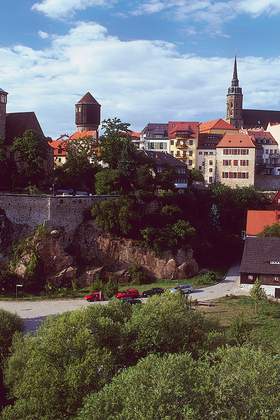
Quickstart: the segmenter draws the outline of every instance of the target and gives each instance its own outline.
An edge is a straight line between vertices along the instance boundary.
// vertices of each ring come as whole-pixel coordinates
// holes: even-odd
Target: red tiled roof
[[[97,137],[97,132],[96,130],[93,130],[89,131],[78,131],[72,134],[69,139],[71,140],[75,140],[84,138],[89,137],[96,139]]]
[[[200,132],[205,132],[207,131],[216,129],[221,130],[236,130],[233,126],[224,120],[222,119],[215,119],[217,120],[213,120],[205,122],[200,123],[200,124],[199,128]]]
[[[248,210],[247,215],[246,234],[249,236],[255,236],[259,234],[263,231],[266,226],[270,226],[275,223],[280,222],[280,211],[276,210],[270,211]]]
[[[92,95],[90,92],[87,92],[79,101],[77,104],[94,104],[100,106],[100,105]]]
[[[256,147],[252,138],[247,134],[242,133],[234,134],[228,134],[228,133],[223,136],[222,140],[218,143],[217,148],[224,148],[228,147],[241,148],[254,148]]]
[[[63,140],[54,140],[49,142],[48,141],[49,146],[53,149],[53,153],[54,157],[62,156],[65,157],[67,153],[66,151],[67,145],[67,141]]]
[[[168,124],[168,138],[170,139],[174,139],[179,134],[187,133],[190,137],[196,137],[198,136],[199,128],[199,123],[197,122],[182,122],[170,121]]]

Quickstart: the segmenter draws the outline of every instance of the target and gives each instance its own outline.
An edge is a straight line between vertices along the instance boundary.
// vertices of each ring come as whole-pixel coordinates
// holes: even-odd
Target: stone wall
[[[64,228],[67,233],[72,234],[79,225],[84,219],[84,215],[86,210],[90,209],[95,202],[98,201],[112,198],[112,196],[89,196],[85,197],[65,196],[37,196],[6,194],[0,194],[0,209],[4,210],[7,217],[11,222],[20,225],[26,225],[32,230],[37,226],[41,224],[45,224],[51,227],[58,228]]]

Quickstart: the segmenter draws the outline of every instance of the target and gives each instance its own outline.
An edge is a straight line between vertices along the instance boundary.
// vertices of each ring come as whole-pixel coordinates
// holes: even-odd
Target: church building
[[[245,129],[262,128],[266,130],[269,124],[280,123],[280,111],[265,110],[247,109],[243,109],[243,94],[242,89],[239,85],[237,66],[237,61],[235,56],[233,75],[231,85],[228,89],[227,100],[227,107],[226,120],[237,129],[243,128]]]

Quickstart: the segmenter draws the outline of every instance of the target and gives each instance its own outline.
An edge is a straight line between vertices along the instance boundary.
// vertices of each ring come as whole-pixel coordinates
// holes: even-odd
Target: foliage
[[[270,226],[266,226],[263,231],[257,236],[264,237],[280,237],[280,223],[276,222],[278,223],[275,223]]]
[[[259,305],[262,303],[267,300],[267,296],[264,289],[263,289],[260,281],[257,277],[257,279],[254,284],[250,291],[250,296],[251,296],[255,303],[255,308],[257,314],[259,307]]]
[[[3,383],[3,370],[4,364],[10,352],[10,348],[12,344],[12,340],[15,333],[21,331],[23,327],[21,319],[17,315],[7,312],[3,310],[0,310],[0,408],[6,401],[6,394]]]
[[[46,164],[48,157],[48,145],[46,140],[36,132],[31,130],[26,130],[22,137],[16,138],[13,142],[11,150],[14,154],[18,172],[18,184],[23,187],[29,184],[34,185],[38,185],[43,182],[46,171]]]
[[[110,233],[114,235],[125,236],[134,236],[134,232],[137,227],[137,221],[139,220],[140,216],[136,210],[135,206],[135,202],[131,199],[126,197],[121,197],[116,199],[100,201],[95,203],[92,209],[92,215],[98,227],[99,227],[105,232]]]
[[[194,182],[199,182],[204,183],[204,179],[203,175],[199,170],[195,169],[191,169],[189,173],[189,182],[191,186]]]
[[[142,419],[160,419],[164,418],[185,419],[247,419],[254,420],[270,418],[275,420],[279,418],[280,362],[272,359],[263,352],[245,347],[219,349],[217,353],[205,359],[194,361],[189,354],[157,356],[152,355],[140,361],[137,365],[122,372],[114,378],[110,385],[106,385],[99,393],[90,395],[86,400],[85,404],[77,419],[81,420],[88,419],[104,420],[109,418]]]
[[[151,282],[151,278],[142,268],[142,267],[135,264],[133,265],[131,265],[128,269],[128,273],[130,280],[131,284],[139,285],[144,284],[150,283]]]
[[[95,179],[95,188],[96,194],[110,194],[119,193],[121,190],[121,175],[119,170],[117,169],[111,169],[107,168],[97,173]]]
[[[135,309],[128,324],[128,330],[133,338],[131,346],[138,359],[139,358],[151,353],[173,353],[189,351],[193,354],[197,354],[202,346],[206,337],[207,326],[200,314],[191,310],[185,297],[178,294],[173,294],[167,292],[163,295],[150,297],[146,304]]]
[[[227,335],[229,342],[230,342],[237,346],[245,344],[248,341],[249,337],[250,329],[250,325],[244,318],[244,316],[238,316],[234,318],[227,331]]]
[[[95,305],[85,310],[70,312],[57,317],[51,318],[41,326],[34,336],[19,338],[14,342],[12,355],[8,361],[5,378],[12,397],[17,399],[15,404],[5,410],[4,419],[26,419],[43,418],[60,420],[71,417],[81,406],[83,397],[89,393],[101,389],[104,384],[109,382],[122,360],[122,350],[123,324],[131,309],[128,305],[115,303],[107,306]]]

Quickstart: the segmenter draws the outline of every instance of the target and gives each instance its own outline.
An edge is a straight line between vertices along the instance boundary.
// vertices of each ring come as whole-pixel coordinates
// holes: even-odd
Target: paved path
[[[89,303],[82,299],[69,299],[61,300],[22,301],[21,300],[15,301],[0,301],[0,308],[19,315],[20,317],[24,319],[25,327],[27,331],[32,331],[37,328],[45,317],[52,315],[60,314],[65,312],[70,311],[91,305],[96,303]],[[245,294],[238,286],[239,270],[239,266],[235,266],[230,269],[224,280],[216,285],[195,290],[191,295],[192,298],[201,301],[206,301],[216,299],[231,294]]]

